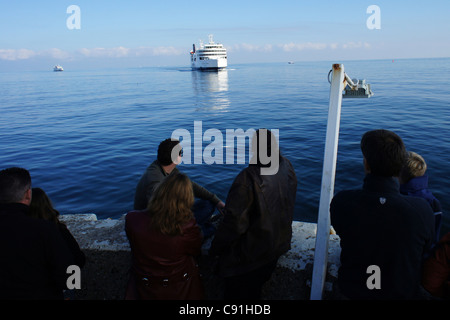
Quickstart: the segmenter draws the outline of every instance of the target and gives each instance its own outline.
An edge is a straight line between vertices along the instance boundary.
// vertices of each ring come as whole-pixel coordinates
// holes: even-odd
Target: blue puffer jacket
[[[406,183],[400,185],[400,192],[405,195],[423,198],[428,201],[434,213],[435,217],[435,236],[434,243],[439,242],[440,237],[440,233],[442,222],[442,208],[440,203],[428,188],[428,175],[413,178]]]

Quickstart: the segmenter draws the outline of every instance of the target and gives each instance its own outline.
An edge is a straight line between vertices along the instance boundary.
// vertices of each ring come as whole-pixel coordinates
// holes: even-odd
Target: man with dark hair
[[[0,203],[19,203],[21,202],[27,205],[31,202],[31,178],[29,172],[24,169],[15,167],[13,168],[6,169],[0,172],[1,181],[0,186]]]
[[[381,129],[382,130],[375,130],[366,132],[361,139],[361,150],[363,154],[366,173],[369,171],[376,176],[389,177],[398,177],[401,170],[406,160],[406,151],[402,139],[396,134],[390,131]]]
[[[339,291],[348,299],[413,299],[420,297],[420,287],[421,267],[424,256],[430,248],[434,235],[434,219],[432,210],[424,199],[400,195],[398,176],[406,158],[406,150],[401,138],[393,132],[386,130],[375,130],[364,133],[361,142],[365,175],[363,189],[342,191],[336,194],[330,205],[331,223],[340,237],[341,253],[341,263],[338,275]]]
[[[235,179],[229,191],[226,202],[224,218],[217,230],[209,252],[210,256],[219,256],[219,275],[224,278],[225,288],[224,299],[260,299],[262,288],[265,282],[269,280],[277,264],[279,257],[291,248],[292,224],[297,187],[297,178],[292,165],[289,160],[282,156],[279,152],[275,136],[268,129],[261,129],[256,131],[252,141],[252,150],[255,151],[248,167],[242,170]],[[269,163],[268,158],[269,154],[273,163]],[[266,171],[268,167],[272,170]]]
[[[161,142],[158,148],[157,160],[150,164],[139,180],[136,188],[134,202],[134,210],[142,210],[146,209],[153,192],[158,185],[170,174],[180,172],[176,167],[181,161],[182,149],[179,140],[169,138]],[[226,205],[214,194],[196,183],[192,181],[194,193],[195,197],[201,199],[196,201],[193,211],[198,224],[202,229],[205,238],[209,237],[215,232],[215,228],[209,221],[216,208],[220,210]]]
[[[32,197],[31,186],[31,178],[29,172],[22,168],[13,167],[0,171],[0,252],[2,257],[0,265],[0,299],[62,299],[67,279],[67,267],[74,264],[74,260],[59,231],[54,223],[41,219],[35,219],[27,216]]]

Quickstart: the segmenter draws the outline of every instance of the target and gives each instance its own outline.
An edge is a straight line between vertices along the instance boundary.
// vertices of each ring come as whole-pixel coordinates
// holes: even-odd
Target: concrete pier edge
[[[74,299],[85,300],[124,300],[125,288],[128,280],[131,256],[128,240],[125,233],[125,214],[117,219],[98,219],[94,213],[81,213],[79,214],[61,214],[60,219],[68,228],[79,244],[86,256],[86,263],[81,272],[81,289],[76,289],[73,293]],[[263,288],[263,300],[309,300],[317,225],[309,222],[294,221],[292,225],[293,232],[292,237],[291,249],[279,259],[277,267],[272,276]],[[208,300],[222,300],[221,279],[214,273],[215,260],[207,254],[212,239],[207,239],[203,245],[199,263]],[[323,299],[337,299],[335,284],[340,261],[340,253],[339,236],[330,233],[327,275],[324,290]]]

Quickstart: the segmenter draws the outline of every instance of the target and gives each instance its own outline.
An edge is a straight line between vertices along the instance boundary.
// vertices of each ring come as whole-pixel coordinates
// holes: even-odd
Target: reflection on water
[[[209,71],[192,70],[192,84],[196,101],[197,110],[207,111],[208,110],[216,110],[222,112],[226,112],[230,105],[228,94],[228,70],[224,69],[223,70]]]

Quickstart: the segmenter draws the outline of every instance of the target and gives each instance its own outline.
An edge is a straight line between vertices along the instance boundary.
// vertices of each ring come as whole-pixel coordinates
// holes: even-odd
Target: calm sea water
[[[316,222],[318,209],[330,88],[327,78],[332,62],[291,63],[231,65],[223,72],[197,72],[185,67],[170,67],[52,72],[21,72],[0,74],[0,167],[21,166],[30,170],[34,186],[44,188],[61,214],[94,212],[99,218],[118,217],[132,209],[135,186],[142,172],[155,158],[159,142],[169,137],[175,129],[186,129],[194,137],[194,121],[201,121],[203,134],[207,129],[218,129],[225,137],[226,129],[278,129],[281,151],[293,164],[299,180],[295,216],[296,220]],[[431,189],[442,203],[445,214],[445,230],[449,230],[450,210],[449,190],[450,156],[450,89],[449,85],[450,59],[344,61],[345,72],[352,78],[366,78],[375,94],[371,99],[343,99],[335,191],[360,187],[364,176],[359,142],[362,134],[368,130],[382,128],[393,130],[403,138],[408,148],[421,154],[427,162]],[[235,164],[181,164],[180,169],[225,200],[234,178],[245,165]]]

